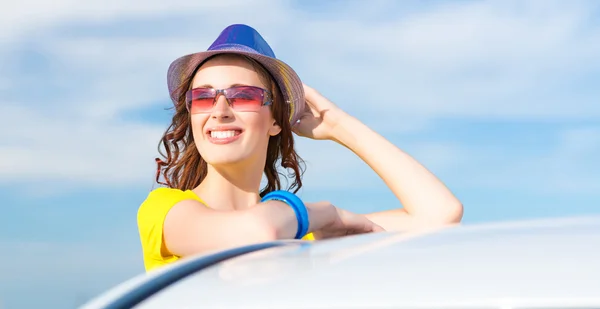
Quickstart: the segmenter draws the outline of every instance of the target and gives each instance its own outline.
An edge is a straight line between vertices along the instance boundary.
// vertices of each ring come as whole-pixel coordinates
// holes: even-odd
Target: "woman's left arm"
[[[461,203],[443,183],[420,163],[354,117],[347,114],[313,89],[305,85],[306,98],[309,109],[295,131],[301,135],[316,139],[331,139],[350,149],[375,171],[387,185],[405,208],[390,210],[367,214],[367,217],[387,230],[403,230],[419,228],[426,228],[458,223],[462,220],[463,208]]]

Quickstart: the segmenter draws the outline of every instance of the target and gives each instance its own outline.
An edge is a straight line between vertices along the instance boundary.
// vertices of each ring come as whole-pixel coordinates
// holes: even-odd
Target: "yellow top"
[[[146,272],[180,259],[180,256],[170,254],[166,249],[163,238],[163,224],[167,214],[172,207],[177,203],[184,200],[195,200],[205,204],[193,191],[189,190],[184,191],[179,189],[165,188],[160,187],[150,192],[146,199],[141,205],[138,210],[137,217],[139,233],[143,252],[143,259]],[[315,240],[311,232],[302,238],[305,240]]]

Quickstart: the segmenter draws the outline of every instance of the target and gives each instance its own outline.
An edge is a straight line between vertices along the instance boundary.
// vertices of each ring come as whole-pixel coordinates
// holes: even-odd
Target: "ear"
[[[282,130],[280,126],[277,124],[275,120],[273,120],[273,122],[270,128],[269,129],[269,134],[270,136],[274,136],[278,135],[281,131]]]

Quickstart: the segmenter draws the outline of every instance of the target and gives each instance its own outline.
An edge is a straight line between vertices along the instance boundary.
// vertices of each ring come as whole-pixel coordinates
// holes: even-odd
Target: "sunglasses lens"
[[[192,90],[188,94],[187,100],[188,108],[191,114],[202,113],[206,113],[210,112],[213,106],[215,96],[216,92],[212,89],[208,88],[198,88]]]
[[[264,99],[264,90],[260,88],[254,87],[241,86],[231,88],[226,91],[227,97],[229,100],[233,109],[237,111],[258,111],[261,107],[263,103]]]
[[[237,86],[225,90],[225,95],[232,109],[236,111],[258,111],[263,105],[265,94],[265,90],[259,87],[245,86]],[[214,105],[217,92],[216,90],[209,88],[197,88],[187,92],[187,102],[189,111],[191,114],[202,113],[210,113]]]

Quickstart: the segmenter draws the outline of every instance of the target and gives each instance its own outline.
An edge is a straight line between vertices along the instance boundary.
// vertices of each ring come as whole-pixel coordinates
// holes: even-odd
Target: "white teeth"
[[[211,131],[211,137],[214,138],[229,138],[235,136],[235,130],[229,130],[227,131]]]

